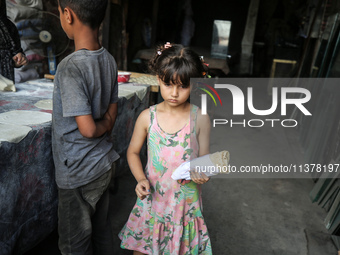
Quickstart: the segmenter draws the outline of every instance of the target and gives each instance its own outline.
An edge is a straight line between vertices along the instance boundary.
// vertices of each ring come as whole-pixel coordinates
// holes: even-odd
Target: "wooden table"
[[[150,91],[158,93],[159,91],[159,85],[156,76],[154,75],[143,73],[134,72],[130,72],[131,74],[129,82],[134,83],[150,85]],[[127,72],[129,72],[128,70]]]

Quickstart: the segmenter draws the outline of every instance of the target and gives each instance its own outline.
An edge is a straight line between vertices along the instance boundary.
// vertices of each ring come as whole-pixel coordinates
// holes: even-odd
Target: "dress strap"
[[[152,105],[154,106],[150,106],[149,108],[150,122],[148,130],[148,133],[150,133],[150,131],[155,119],[156,105]]]

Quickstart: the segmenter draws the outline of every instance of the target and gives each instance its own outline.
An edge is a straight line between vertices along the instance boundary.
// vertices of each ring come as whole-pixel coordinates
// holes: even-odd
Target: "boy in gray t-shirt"
[[[59,10],[61,25],[70,39],[74,39],[75,51],[59,63],[54,83],[52,130],[52,144],[53,154],[56,171],[56,180],[59,191],[58,219],[59,245],[62,254],[112,254],[113,248],[113,237],[108,213],[109,205],[109,197],[108,188],[114,168],[114,163],[120,157],[113,148],[113,143],[110,135],[117,116],[118,87],[117,78],[117,68],[114,58],[98,43],[98,31],[106,10],[107,0],[59,0]]]

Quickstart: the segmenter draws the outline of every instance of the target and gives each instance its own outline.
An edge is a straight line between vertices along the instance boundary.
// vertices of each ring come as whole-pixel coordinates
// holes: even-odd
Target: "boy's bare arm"
[[[110,125],[108,131],[109,135],[111,133],[115,123],[118,113],[118,104],[116,103],[112,103],[114,104],[110,104],[108,109],[105,115],[104,114],[104,118],[109,118],[110,122]]]
[[[103,134],[107,132],[111,133],[112,130],[117,116],[117,103],[113,103],[115,104],[110,104],[108,109],[103,118],[102,120],[96,121],[93,119],[92,115],[87,115],[77,116],[75,117],[80,133],[85,137],[90,138],[94,138],[102,136]]]

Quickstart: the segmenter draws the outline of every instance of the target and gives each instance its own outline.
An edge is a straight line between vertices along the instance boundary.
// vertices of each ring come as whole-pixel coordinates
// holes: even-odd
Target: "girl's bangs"
[[[201,77],[198,71],[196,70],[192,70],[192,68],[187,64],[189,63],[182,63],[174,61],[173,63],[167,67],[165,71],[160,77],[162,81],[166,84],[181,84],[185,86],[190,86],[190,78]]]

